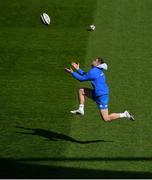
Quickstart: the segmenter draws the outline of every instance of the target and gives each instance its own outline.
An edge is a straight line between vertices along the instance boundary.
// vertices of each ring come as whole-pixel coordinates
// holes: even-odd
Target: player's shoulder
[[[91,73],[97,72],[98,71],[96,67],[94,66],[88,71]]]
[[[101,73],[101,69],[100,69],[95,66],[91,68],[89,72],[89,74],[93,75],[97,75]]]
[[[99,68],[95,66],[92,68],[92,72],[101,73],[102,69]]]

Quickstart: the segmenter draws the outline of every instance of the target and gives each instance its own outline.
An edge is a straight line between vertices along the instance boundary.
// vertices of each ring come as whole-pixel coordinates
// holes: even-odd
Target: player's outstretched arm
[[[71,73],[73,77],[81,82],[86,81],[91,81],[96,79],[96,77],[97,79],[99,75],[97,74],[95,69],[91,69],[91,70],[87,72],[83,75],[81,75],[78,73],[77,72],[73,72]]]
[[[85,75],[87,74],[82,75],[78,74],[80,73],[74,72],[72,68],[64,68],[66,72],[70,74],[76,79],[82,82],[83,81],[87,81],[88,80],[88,76]]]
[[[66,72],[71,74],[74,78],[81,82],[86,81],[90,81],[95,79],[99,76],[98,73],[97,74],[95,69],[92,69],[86,73],[85,73],[82,75],[78,74],[80,73],[74,72],[72,68],[65,68],[65,70]]]
[[[72,62],[71,64],[73,68],[75,68],[80,75],[83,75],[87,72],[85,72],[81,69],[80,68],[80,64],[78,63]]]

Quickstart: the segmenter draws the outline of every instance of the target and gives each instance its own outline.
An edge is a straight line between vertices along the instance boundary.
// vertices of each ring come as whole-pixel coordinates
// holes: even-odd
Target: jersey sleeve
[[[82,75],[78,74],[80,73],[74,72],[72,74],[73,77],[81,82],[86,81],[91,81],[96,79],[96,77],[97,79],[99,75],[98,74],[95,69],[91,69],[91,70],[87,72]]]
[[[81,75],[83,75],[87,72],[85,72],[81,69],[80,68],[76,71]]]

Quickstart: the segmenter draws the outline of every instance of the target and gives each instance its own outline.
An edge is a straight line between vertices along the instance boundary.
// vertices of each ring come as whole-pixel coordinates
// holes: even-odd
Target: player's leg
[[[107,122],[119,119],[120,118],[127,118],[131,120],[134,120],[134,117],[127,111],[126,111],[122,113],[111,113],[110,115],[108,109],[109,95],[103,95],[105,96],[98,97],[96,100],[98,106],[100,111],[100,114],[102,118],[105,122]]]
[[[100,114],[102,118],[105,122],[107,122],[115,120],[122,118],[127,118],[131,120],[134,120],[134,117],[127,111],[126,111],[122,113],[113,113],[109,114],[108,109],[100,109]]]
[[[115,113],[109,114],[109,113],[108,109],[100,109],[100,114],[103,120],[106,122],[118,119],[120,118],[120,113]]]
[[[85,100],[85,96],[92,99],[92,89],[88,88],[79,88],[78,93],[78,97],[79,103],[80,105],[84,105]]]
[[[91,98],[92,100],[92,89],[88,88],[79,88],[78,91],[78,96],[79,104],[79,108],[77,110],[71,111],[70,112],[74,114],[79,114],[84,115],[84,109],[85,97]]]

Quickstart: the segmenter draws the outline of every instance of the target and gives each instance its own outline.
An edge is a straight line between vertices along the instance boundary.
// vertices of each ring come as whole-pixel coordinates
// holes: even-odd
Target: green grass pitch
[[[152,0],[56,0],[28,0],[24,1],[18,0],[4,0],[0,2],[0,162],[1,166],[0,175],[1,178],[113,178],[152,178],[152,115],[151,106],[152,98],[151,94],[152,88],[151,82],[152,78],[152,74],[151,70],[152,64],[152,13],[151,9],[152,5]],[[72,60],[79,61],[83,69],[89,69],[91,59],[97,56],[100,56],[106,59],[110,69],[106,72],[107,81],[110,88],[110,102],[109,107],[111,112],[120,112],[127,109],[134,113],[136,122],[121,120],[109,123],[105,123],[101,120],[95,103],[86,98],[85,117],[73,116],[68,112],[77,107],[77,88],[82,86],[86,87],[90,87],[89,82],[79,83],[64,72],[64,67],[69,65]],[[51,16],[52,22],[50,26],[43,25],[40,20],[40,13],[45,12]],[[96,31],[92,32],[86,31],[89,24],[96,24]]]

